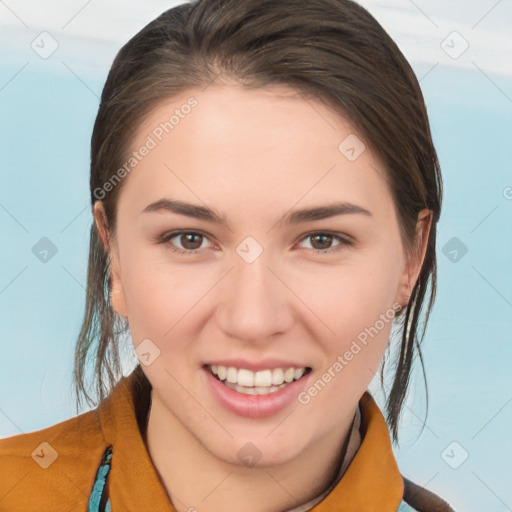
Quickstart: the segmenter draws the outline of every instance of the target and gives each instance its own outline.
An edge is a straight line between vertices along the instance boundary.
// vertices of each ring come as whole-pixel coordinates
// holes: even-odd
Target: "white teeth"
[[[272,384],[275,385],[279,385],[283,383],[285,379],[284,376],[284,372],[282,368],[275,368],[272,372]],[[287,371],[291,370],[294,371],[291,369],[287,370]]]
[[[266,386],[266,387],[271,386],[272,382],[272,371],[270,370],[262,370],[264,371],[259,371],[254,374],[254,385],[257,386],[261,387]]]
[[[226,380],[231,383],[237,383],[237,369],[233,367],[228,367],[227,370],[226,376]]]
[[[218,366],[217,369],[217,374],[220,380],[222,381],[226,379],[227,369],[226,367],[222,366]],[[215,373],[215,371],[213,371],[213,366],[212,369],[213,373]]]
[[[287,384],[299,379],[303,376],[306,370],[305,368],[289,368],[285,369],[281,368],[270,369],[253,372],[245,368],[238,369],[234,367],[227,367],[219,365],[212,365],[210,368],[212,373],[218,376],[219,380],[224,381],[224,384],[233,389],[243,387],[246,394],[265,394],[276,391]]]
[[[237,381],[239,385],[249,387],[253,387],[254,385],[254,373],[251,371],[245,369],[241,369],[239,370],[238,371],[238,376]]]
[[[296,380],[300,379],[305,372],[305,368],[301,368],[299,369],[295,369],[294,374],[294,379]]]
[[[292,382],[294,379],[294,373],[295,373],[293,368],[288,368],[284,374],[284,381],[288,382]],[[297,369],[296,371],[298,371]]]
[[[225,380],[224,384],[231,389],[243,394],[254,395],[267,395],[273,393],[286,386],[286,383],[279,386],[263,387],[247,387],[241,386],[237,384],[233,384],[226,381]]]

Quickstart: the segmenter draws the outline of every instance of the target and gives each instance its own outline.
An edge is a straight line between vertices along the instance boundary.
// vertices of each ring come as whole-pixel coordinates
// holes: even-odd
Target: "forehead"
[[[253,199],[255,195],[268,202],[277,198],[290,208],[297,202],[312,204],[324,199],[357,201],[389,208],[391,198],[387,190],[383,165],[364,139],[346,119],[319,101],[302,97],[295,90],[284,87],[251,90],[231,85],[215,85],[203,89],[190,89],[161,103],[148,114],[136,131],[130,150],[141,153],[141,148],[148,147],[128,177],[127,194],[132,189],[138,192],[132,199],[141,204],[169,195],[194,200],[202,199],[219,205]]]

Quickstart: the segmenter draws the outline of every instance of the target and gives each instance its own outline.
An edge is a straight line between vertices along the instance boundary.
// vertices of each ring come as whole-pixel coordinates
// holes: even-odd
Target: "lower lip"
[[[301,391],[305,388],[307,379],[311,372],[304,375],[299,379],[294,381],[278,391],[264,395],[248,395],[237,392],[227,387],[219,380],[212,375],[208,369],[204,368],[208,384],[218,402],[228,410],[240,416],[255,418],[262,418],[271,416],[283,410],[293,402]]]

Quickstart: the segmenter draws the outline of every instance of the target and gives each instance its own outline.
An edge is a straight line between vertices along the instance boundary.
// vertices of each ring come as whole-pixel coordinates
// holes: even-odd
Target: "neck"
[[[315,498],[330,486],[336,478],[347,452],[348,436],[355,412],[351,413],[339,430],[310,446],[293,459],[281,464],[248,467],[228,463],[219,459],[206,449],[180,421],[167,410],[153,389],[147,425],[147,446],[152,460],[176,512],[188,512],[198,510],[202,512],[224,511],[265,512],[279,512],[288,511]],[[352,457],[359,445],[352,443],[348,455]]]

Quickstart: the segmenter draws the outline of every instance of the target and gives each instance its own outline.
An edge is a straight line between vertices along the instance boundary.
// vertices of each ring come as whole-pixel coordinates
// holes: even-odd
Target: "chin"
[[[243,435],[237,436],[227,442],[220,445],[215,442],[219,438],[208,440],[209,442],[199,439],[204,448],[216,458],[226,464],[250,468],[268,468],[287,463],[299,456],[306,448],[304,443],[298,443],[297,434],[287,433],[285,439],[277,434],[274,439],[269,439],[273,434],[267,435],[273,429],[263,431],[260,426],[259,434],[252,436]],[[289,444],[284,440],[290,440]]]

